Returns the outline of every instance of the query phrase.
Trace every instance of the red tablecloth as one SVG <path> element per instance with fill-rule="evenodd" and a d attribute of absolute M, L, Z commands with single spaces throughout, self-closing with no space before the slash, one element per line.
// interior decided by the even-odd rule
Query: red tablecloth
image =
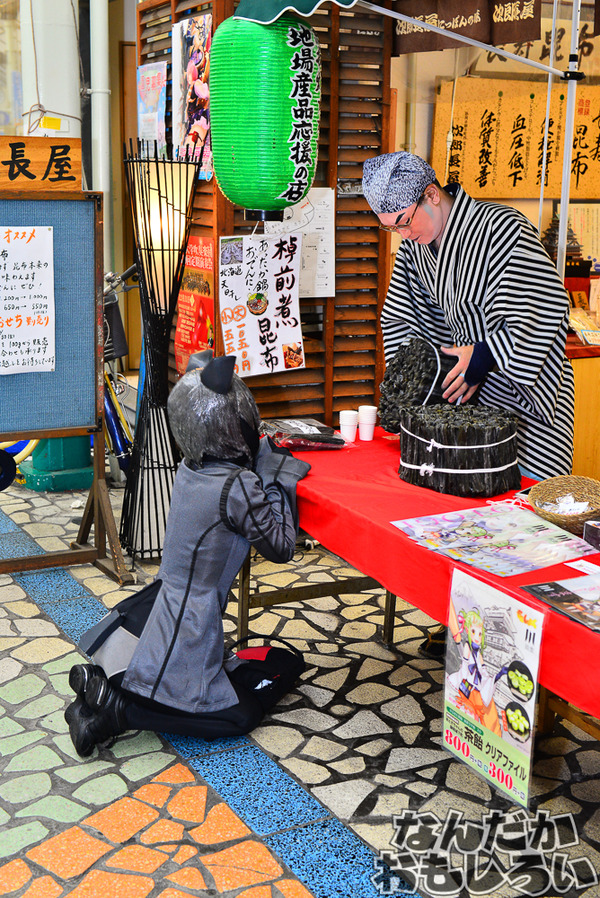
<path fill-rule="evenodd" d="M 540 682 L 553 692 L 595 716 L 600 717 L 600 635 L 550 608 L 519 589 L 520 585 L 579 576 L 578 572 L 562 564 L 512 577 L 498 577 L 454 561 L 418 545 L 390 523 L 391 521 L 485 505 L 485 499 L 469 500 L 406 484 L 398 478 L 399 440 L 377 427 L 373 442 L 358 442 L 342 449 L 294 453 L 311 463 L 311 472 L 298 486 L 298 503 L 301 527 L 326 547 L 366 575 L 374 577 L 386 588 L 441 622 L 446 623 L 452 568 L 459 567 L 530 604 L 546 611 L 540 670 Z M 600 566 L 600 553 L 586 558 Z"/>

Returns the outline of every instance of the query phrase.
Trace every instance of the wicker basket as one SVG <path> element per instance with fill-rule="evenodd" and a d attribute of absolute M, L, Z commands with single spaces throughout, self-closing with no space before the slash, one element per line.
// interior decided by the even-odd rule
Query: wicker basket
<path fill-rule="evenodd" d="M 580 536 L 582 535 L 585 522 L 600 517 L 600 481 L 587 477 L 572 475 L 563 475 L 546 479 L 532 487 L 529 494 L 529 501 L 533 509 L 538 515 L 563 529 Z M 552 503 L 569 494 L 577 501 L 586 501 L 590 504 L 588 510 L 579 514 L 567 515 L 555 513 L 540 507 L 548 503 Z"/>

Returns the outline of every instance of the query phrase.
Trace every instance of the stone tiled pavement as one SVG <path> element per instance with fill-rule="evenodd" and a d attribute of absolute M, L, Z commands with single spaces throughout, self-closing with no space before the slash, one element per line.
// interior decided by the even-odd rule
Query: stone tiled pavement
<path fill-rule="evenodd" d="M 92 566 L 0 576 L 0 896 L 107 898 L 230 896 L 237 898 L 368 898 L 379 894 L 370 881 L 374 851 L 386 850 L 393 833 L 392 816 L 410 808 L 442 817 L 451 809 L 478 823 L 487 809 L 514 810 L 510 802 L 441 749 L 442 664 L 420 657 L 417 648 L 431 622 L 424 614 L 400 602 L 393 650 L 381 644 L 383 591 L 274 607 L 252 613 L 251 633 L 290 639 L 305 655 L 308 667 L 302 681 L 249 738 L 212 743 L 166 735 L 130 733 L 84 762 L 74 753 L 62 715 L 70 697 L 66 673 L 81 656 L 75 644 L 80 633 L 116 603 L 155 575 L 157 565 L 137 564 L 137 585 L 123 589 Z M 529 813 L 573 814 L 580 841 L 570 855 L 586 854 L 600 872 L 600 750 L 595 740 L 570 725 L 558 723 L 552 735 L 537 740 Z M 62 549 L 76 535 L 85 493 L 34 493 L 16 484 L 0 494 L 0 558 Z M 302 548 L 285 568 L 256 558 L 252 568 L 255 584 L 264 591 L 298 582 L 327 582 L 356 572 L 321 548 Z M 225 624 L 227 635 L 235 636 L 235 604 L 231 604 Z M 110 491 L 117 519 L 122 495 L 117 487 Z M 505 885 L 493 894 L 510 897 L 519 893 Z M 599 898 L 599 886 L 576 894 Z"/>

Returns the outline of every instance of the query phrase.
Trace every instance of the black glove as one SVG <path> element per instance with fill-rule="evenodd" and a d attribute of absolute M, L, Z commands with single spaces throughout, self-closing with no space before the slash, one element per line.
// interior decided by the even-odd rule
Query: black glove
<path fill-rule="evenodd" d="M 472 356 L 464 376 L 465 383 L 470 387 L 480 383 L 485 379 L 490 371 L 495 367 L 496 363 L 494 358 L 485 340 L 474 344 Z"/>
<path fill-rule="evenodd" d="M 291 451 L 287 448 L 282 446 L 278 446 L 270 436 L 266 436 L 270 447 L 273 454 L 277 454 L 287 456 L 292 456 Z"/>

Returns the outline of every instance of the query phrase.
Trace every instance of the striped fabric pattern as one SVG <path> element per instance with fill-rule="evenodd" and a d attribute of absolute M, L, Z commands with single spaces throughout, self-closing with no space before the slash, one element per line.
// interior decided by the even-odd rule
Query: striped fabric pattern
<path fill-rule="evenodd" d="M 496 369 L 488 375 L 480 391 L 478 402 L 512 411 L 519 417 L 518 438 L 520 464 L 541 479 L 571 472 L 573 442 L 574 388 L 572 367 L 564 355 L 570 302 L 556 269 L 542 245 L 532 224 L 520 212 L 508 207 L 472 199 L 457 184 L 445 189 L 456 195 L 437 254 L 432 246 L 405 240 L 398 251 L 388 294 L 381 316 L 386 362 L 391 360 L 401 344 L 418 335 L 427 339 L 435 346 L 468 345 L 485 339 L 496 361 Z"/>

